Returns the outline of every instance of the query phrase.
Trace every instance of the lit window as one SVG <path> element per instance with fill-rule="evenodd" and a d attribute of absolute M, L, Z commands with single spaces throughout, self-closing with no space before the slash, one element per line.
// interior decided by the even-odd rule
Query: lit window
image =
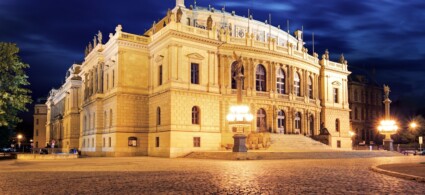
<path fill-rule="evenodd" d="M 302 129 L 301 128 L 301 113 L 299 112 L 298 111 L 295 115 L 295 129 L 298 130 Z M 297 131 L 299 132 L 301 131 Z"/>
<path fill-rule="evenodd" d="M 199 137 L 193 137 L 193 146 L 196 147 L 200 147 L 201 145 L 201 138 Z"/>
<path fill-rule="evenodd" d="M 199 84 L 199 64 L 195 63 L 191 63 L 191 83 L 194 84 Z"/>
<path fill-rule="evenodd" d="M 300 89 L 300 83 L 301 81 L 298 73 L 295 73 L 294 76 L 294 92 L 296 96 L 301 96 Z"/>
<path fill-rule="evenodd" d="M 256 72 L 256 91 L 266 91 L 266 71 L 263 65 L 259 64 L 257 67 Z"/>
<path fill-rule="evenodd" d="M 135 147 L 137 147 L 137 138 L 135 137 L 129 137 L 128 140 L 128 146 Z"/>
<path fill-rule="evenodd" d="M 277 121 L 278 127 L 279 134 L 280 133 L 285 133 L 285 129 L 286 123 L 285 118 L 285 114 L 283 110 L 280 110 L 278 113 Z"/>
<path fill-rule="evenodd" d="M 267 131 L 266 124 L 266 114 L 265 110 L 261 108 L 257 112 L 257 131 L 259 132 L 263 132 Z"/>
<path fill-rule="evenodd" d="M 285 74 L 283 70 L 281 69 L 278 70 L 276 85 L 278 86 L 276 86 L 277 90 L 277 93 L 282 94 L 286 93 L 285 92 Z"/>
<path fill-rule="evenodd" d="M 309 77 L 308 82 L 308 90 L 309 98 L 312 99 L 313 99 L 313 84 L 312 79 L 313 78 Z"/>
<path fill-rule="evenodd" d="M 340 123 L 339 119 L 336 119 L 335 124 L 336 133 L 337 132 L 341 131 L 340 130 Z"/>
<path fill-rule="evenodd" d="M 195 105 L 192 109 L 192 124 L 199 124 L 199 108 L 196 106 Z"/>
<path fill-rule="evenodd" d="M 156 121 L 157 119 L 156 123 L 157 125 L 161 125 L 161 110 L 159 106 L 157 109 L 157 113 L 156 114 L 157 116 Z"/>
<path fill-rule="evenodd" d="M 334 103 L 339 103 L 339 97 L 338 88 L 333 88 Z"/>

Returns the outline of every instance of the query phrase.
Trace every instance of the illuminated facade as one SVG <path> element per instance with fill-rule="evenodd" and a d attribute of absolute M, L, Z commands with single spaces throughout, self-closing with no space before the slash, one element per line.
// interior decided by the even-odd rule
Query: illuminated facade
<path fill-rule="evenodd" d="M 327 51 L 320 60 L 317 54 L 309 55 L 302 39 L 302 31 L 296 31 L 295 36 L 270 25 L 223 11 L 196 7 L 186 8 L 183 0 L 176 0 L 176 7 L 168 12 L 166 17 L 156 23 L 143 35 L 131 34 L 123 31 L 122 26 L 118 25 L 105 44 L 101 32 L 87 48 L 85 59 L 78 74 L 83 79 L 78 91 L 79 107 L 79 147 L 83 154 L 94 156 L 129 156 L 142 155 L 172 157 L 181 156 L 193 151 L 220 150 L 225 146 L 232 143 L 233 130 L 225 119 L 230 106 L 236 103 L 236 84 L 232 70 L 234 52 L 242 56 L 244 78 L 243 87 L 244 103 L 249 105 L 254 118 L 250 126 L 245 132 L 267 132 L 291 134 L 318 135 L 320 126 L 328 129 L 330 133 L 330 143 L 332 147 L 351 148 L 351 139 L 349 135 L 349 113 L 347 77 L 350 73 L 347 69 L 347 62 L 342 58 L 337 62 L 331 62 Z M 64 99 L 71 95 L 64 93 Z"/>

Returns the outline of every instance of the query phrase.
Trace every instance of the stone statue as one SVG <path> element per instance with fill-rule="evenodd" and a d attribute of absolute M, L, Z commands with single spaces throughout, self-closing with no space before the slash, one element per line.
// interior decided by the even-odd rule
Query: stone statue
<path fill-rule="evenodd" d="M 345 64 L 345 59 L 343 54 L 342 53 L 339 59 L 339 63 L 344 64 Z"/>
<path fill-rule="evenodd" d="M 99 44 L 102 44 L 102 40 L 103 36 L 101 31 L 99 29 L 98 34 L 98 36 L 97 34 Z"/>
<path fill-rule="evenodd" d="M 156 21 L 154 21 L 152 27 L 152 32 L 155 33 L 156 31 Z"/>
<path fill-rule="evenodd" d="M 172 13 L 170 9 L 168 9 L 167 14 L 167 23 L 170 23 L 171 21 Z"/>
<path fill-rule="evenodd" d="M 178 11 L 177 9 L 176 18 L 176 22 L 179 23 L 181 22 L 182 15 L 183 13 L 181 9 L 181 7 L 179 7 Z"/>
<path fill-rule="evenodd" d="M 89 42 L 88 49 L 89 53 L 92 51 L 93 47 L 91 43 L 92 42 Z"/>
<path fill-rule="evenodd" d="M 207 30 L 212 30 L 212 26 L 213 22 L 211 15 L 210 15 L 207 20 Z"/>
<path fill-rule="evenodd" d="M 391 92 L 389 86 L 387 85 L 382 86 L 384 87 L 385 99 L 389 99 L 389 93 Z"/>
<path fill-rule="evenodd" d="M 121 32 L 122 30 L 122 26 L 120 24 L 118 25 L 117 26 L 115 29 L 116 32 Z"/>
<path fill-rule="evenodd" d="M 327 48 L 325 51 L 325 59 L 328 60 L 329 60 L 329 52 Z"/>
<path fill-rule="evenodd" d="M 93 41 L 93 48 L 97 46 L 97 40 L 96 36 L 94 36 Z"/>
<path fill-rule="evenodd" d="M 88 55 L 89 51 L 88 52 L 88 47 L 86 45 L 85 52 L 85 57 Z"/>
<path fill-rule="evenodd" d="M 236 52 L 233 52 L 233 57 L 236 62 L 235 66 L 231 67 L 233 68 L 232 72 L 234 72 L 236 76 L 241 75 L 243 75 L 242 72 L 243 65 L 242 56 L 237 56 Z"/>

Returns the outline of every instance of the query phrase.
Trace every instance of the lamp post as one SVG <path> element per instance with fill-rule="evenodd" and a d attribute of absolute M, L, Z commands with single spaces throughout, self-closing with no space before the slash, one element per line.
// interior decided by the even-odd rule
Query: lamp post
<path fill-rule="evenodd" d="M 391 134 L 395 134 L 397 132 L 398 128 L 395 121 L 391 119 L 390 114 L 390 106 L 391 100 L 389 99 L 389 95 L 390 89 L 388 86 L 384 85 L 385 100 L 383 102 L 385 105 L 385 119 L 381 121 L 380 120 L 380 125 L 378 126 L 378 130 L 380 133 L 385 135 L 385 137 L 383 141 L 384 149 L 388 150 L 389 151 L 394 151 L 393 145 L 393 141 L 391 138 Z"/>
<path fill-rule="evenodd" d="M 234 78 L 236 80 L 237 88 L 237 104 L 230 106 L 230 111 L 226 118 L 230 125 L 236 126 L 237 130 L 236 134 L 233 137 L 234 141 L 233 152 L 247 152 L 246 144 L 246 135 L 241 131 L 244 126 L 249 126 L 254 116 L 250 113 L 249 106 L 242 103 L 242 84 L 244 77 L 241 70 L 243 66 L 242 60 L 241 56 L 238 57 L 234 51 L 234 57 L 237 63 L 234 71 L 236 74 Z"/>
<path fill-rule="evenodd" d="M 410 123 L 409 126 L 412 130 L 417 130 L 415 129 L 419 126 L 418 125 L 417 123 L 413 121 L 413 122 Z M 422 151 L 423 137 L 424 136 L 419 136 L 418 141 L 419 139 L 419 150 Z"/>
<path fill-rule="evenodd" d="M 17 135 L 18 142 L 18 146 L 20 149 L 21 145 L 21 139 L 24 137 L 20 134 Z"/>
<path fill-rule="evenodd" d="M 352 132 L 354 131 L 349 131 L 349 136 L 351 137 L 352 141 L 352 149 L 354 149 L 354 146 L 355 142 L 354 138 L 356 134 L 357 133 Z"/>

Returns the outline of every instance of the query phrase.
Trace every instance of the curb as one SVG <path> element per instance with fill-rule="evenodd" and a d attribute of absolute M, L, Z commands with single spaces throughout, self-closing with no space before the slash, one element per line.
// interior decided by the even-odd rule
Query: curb
<path fill-rule="evenodd" d="M 369 169 L 375 172 L 391 176 L 408 180 L 411 180 L 422 183 L 425 183 L 425 177 L 416 176 L 402 173 L 391 171 L 385 170 L 377 167 L 377 166 L 373 166 Z"/>

